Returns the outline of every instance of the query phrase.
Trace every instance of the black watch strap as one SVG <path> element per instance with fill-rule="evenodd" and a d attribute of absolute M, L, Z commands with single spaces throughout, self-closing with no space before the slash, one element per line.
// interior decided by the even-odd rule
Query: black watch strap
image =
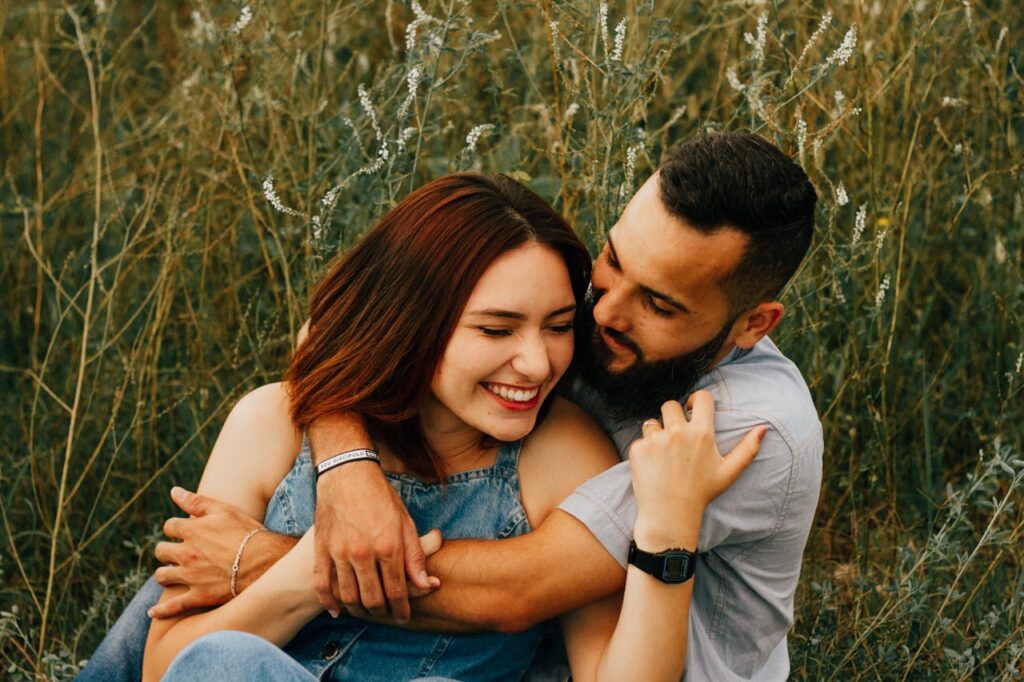
<path fill-rule="evenodd" d="M 696 559 L 696 552 L 678 548 L 673 548 L 657 553 L 650 553 L 638 548 L 635 542 L 631 541 L 629 546 L 628 563 L 651 575 L 664 583 L 681 583 L 690 579 L 694 574 Z"/>

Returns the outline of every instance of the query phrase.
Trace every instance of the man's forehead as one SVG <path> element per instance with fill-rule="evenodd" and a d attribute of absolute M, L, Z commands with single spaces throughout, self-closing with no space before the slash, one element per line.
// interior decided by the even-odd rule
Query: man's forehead
<path fill-rule="evenodd" d="M 647 201 L 640 205 L 633 203 L 609 232 L 609 241 L 623 269 L 639 282 L 650 287 L 688 290 L 716 285 L 731 273 L 742 257 L 748 238 L 737 230 L 727 227 L 708 234 L 689 226 L 681 219 L 670 214 L 659 199 L 656 206 Z"/>

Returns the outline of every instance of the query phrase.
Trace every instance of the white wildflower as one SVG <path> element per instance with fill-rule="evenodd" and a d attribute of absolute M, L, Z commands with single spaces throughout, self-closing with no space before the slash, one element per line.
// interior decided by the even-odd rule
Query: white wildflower
<path fill-rule="evenodd" d="M 971 5 L 970 0 L 962 0 L 963 7 L 964 7 L 966 23 L 969 29 L 973 27 L 973 18 Z"/>
<path fill-rule="evenodd" d="M 833 17 L 831 12 L 827 11 L 821 18 L 817 27 L 809 39 L 793 66 L 793 72 L 801 64 L 811 49 L 822 35 L 831 25 Z"/>
<path fill-rule="evenodd" d="M 839 112 L 842 112 L 846 100 L 846 96 L 841 90 L 837 90 L 834 94 L 834 99 L 836 107 Z"/>
<path fill-rule="evenodd" d="M 885 221 L 884 226 L 876 235 L 875 239 L 875 243 L 876 253 L 881 250 L 888 233 L 888 221 Z M 883 221 L 879 221 L 880 223 Z"/>
<path fill-rule="evenodd" d="M 916 0 L 912 7 L 913 11 L 918 14 L 924 12 L 927 8 L 927 0 Z"/>
<path fill-rule="evenodd" d="M 96 10 L 99 15 L 105 12 L 107 7 L 106 4 L 106 0 L 95 0 L 94 5 L 95 3 Z"/>
<path fill-rule="evenodd" d="M 835 189 L 835 198 L 837 206 L 844 206 L 849 202 L 849 198 L 846 190 L 844 185 L 841 181 Z"/>
<path fill-rule="evenodd" d="M 407 83 L 408 93 L 405 99 L 400 106 L 398 112 L 398 117 L 401 121 L 406 115 L 415 99 L 417 93 L 421 75 L 419 66 L 411 68 L 407 76 Z"/>
<path fill-rule="evenodd" d="M 1008 253 L 1002 240 L 998 235 L 996 239 L 994 254 L 997 264 L 1004 265 L 1008 257 Z"/>
<path fill-rule="evenodd" d="M 185 97 L 190 96 L 192 89 L 198 84 L 200 73 L 200 69 L 195 69 L 187 78 L 183 80 L 180 86 L 182 94 Z"/>
<path fill-rule="evenodd" d="M 941 105 L 943 108 L 952 107 L 959 107 L 964 105 L 967 102 L 961 98 L 956 97 L 944 96 L 941 101 Z"/>
<path fill-rule="evenodd" d="M 556 65 L 559 61 L 559 50 L 558 46 L 559 32 L 558 22 L 554 20 L 549 22 L 549 27 L 551 35 L 552 47 L 552 57 Z"/>
<path fill-rule="evenodd" d="M 833 280 L 833 287 L 834 295 L 837 301 L 841 303 L 846 303 L 846 298 L 842 289 L 841 283 L 837 280 Z"/>
<path fill-rule="evenodd" d="M 272 206 L 278 211 L 288 215 L 299 217 L 305 217 L 305 214 L 284 205 L 277 193 L 274 187 L 274 178 L 272 174 L 267 176 L 262 185 L 265 197 Z"/>
<path fill-rule="evenodd" d="M 577 102 L 572 102 L 566 109 L 563 115 L 563 123 L 568 124 L 574 116 L 579 110 L 579 106 Z"/>
<path fill-rule="evenodd" d="M 357 92 L 361 106 L 368 117 L 374 130 L 377 141 L 383 141 L 383 135 L 378 118 L 372 104 L 367 91 L 361 82 L 357 88 Z"/>
<path fill-rule="evenodd" d="M 417 128 L 413 127 L 407 127 L 401 131 L 397 141 L 397 147 L 399 151 L 403 151 L 406 147 L 409 140 L 417 131 Z"/>
<path fill-rule="evenodd" d="M 1019 375 L 1022 369 L 1022 365 L 1024 365 L 1024 352 L 1021 352 L 1018 356 L 1016 360 L 1014 372 Z"/>
<path fill-rule="evenodd" d="M 855 225 L 851 240 L 851 245 L 857 244 L 866 229 L 867 205 L 862 205 L 858 210 L 855 217 Z"/>
<path fill-rule="evenodd" d="M 886 274 L 881 283 L 875 298 L 875 308 L 876 312 L 879 311 L 885 300 L 887 292 L 890 287 L 891 281 L 890 275 Z"/>
<path fill-rule="evenodd" d="M 252 8 L 248 5 L 244 5 L 237 19 L 230 30 L 231 35 L 236 35 L 246 28 L 251 21 L 254 14 Z"/>
<path fill-rule="evenodd" d="M 727 68 L 726 77 L 727 79 L 733 89 L 738 92 L 742 92 L 746 87 L 739 79 L 734 67 Z"/>
<path fill-rule="evenodd" d="M 831 67 L 840 67 L 846 64 L 853 54 L 857 38 L 857 26 L 855 22 L 846 33 L 840 46 L 830 55 L 826 61 L 826 66 Z"/>
<path fill-rule="evenodd" d="M 608 6 L 606 2 L 601 2 L 599 8 L 599 30 L 602 43 L 605 54 L 608 54 L 608 41 L 609 37 L 608 28 Z"/>
<path fill-rule="evenodd" d="M 626 31 L 626 19 L 622 18 L 615 28 L 614 47 L 611 57 L 612 61 L 622 61 Z"/>
<path fill-rule="evenodd" d="M 758 17 L 756 28 L 756 37 L 747 32 L 744 35 L 744 40 L 753 47 L 752 59 L 759 64 L 763 61 L 767 32 L 767 25 L 768 15 L 766 11 Z"/>
<path fill-rule="evenodd" d="M 796 127 L 797 135 L 798 156 L 802 165 L 804 157 L 808 133 L 808 126 L 801 116 L 797 121 Z"/>
<path fill-rule="evenodd" d="M 626 162 L 623 182 L 619 189 L 619 199 L 622 200 L 627 192 L 632 192 L 632 188 L 635 174 L 637 154 L 644 149 L 644 144 L 641 142 L 627 148 L 626 153 Z"/>
<path fill-rule="evenodd" d="M 494 129 L 495 126 L 491 124 L 481 124 L 472 128 L 466 136 L 466 146 L 464 150 L 464 154 L 471 154 L 475 153 L 476 146 L 479 140 L 484 133 Z"/>
<path fill-rule="evenodd" d="M 191 11 L 191 18 L 193 26 L 191 37 L 196 40 L 208 42 L 213 42 L 216 38 L 216 28 L 213 22 L 208 20 L 197 10 Z"/>
<path fill-rule="evenodd" d="M 417 0 L 413 0 L 411 4 L 411 8 L 416 18 L 406 26 L 406 48 L 408 52 L 414 51 L 417 31 L 421 25 L 432 23 L 440 23 L 440 20 L 426 13 Z"/>
<path fill-rule="evenodd" d="M 958 142 L 954 145 L 953 152 L 954 156 L 961 156 L 963 153 L 963 144 Z"/>

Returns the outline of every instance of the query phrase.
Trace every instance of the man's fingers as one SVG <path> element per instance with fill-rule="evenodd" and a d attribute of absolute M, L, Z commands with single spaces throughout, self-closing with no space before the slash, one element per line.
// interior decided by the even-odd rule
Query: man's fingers
<path fill-rule="evenodd" d="M 177 506 L 187 513 L 193 516 L 201 516 L 211 511 L 211 507 L 215 504 L 212 500 L 196 493 L 191 492 L 179 486 L 174 486 L 171 490 L 170 496 Z"/>
<path fill-rule="evenodd" d="M 407 577 L 415 586 L 421 589 L 429 589 L 430 585 L 429 578 L 426 569 L 425 553 L 418 536 L 415 525 L 407 513 L 402 525 L 404 550 L 405 572 Z"/>
<path fill-rule="evenodd" d="M 164 587 L 175 585 L 187 585 L 187 581 L 183 577 L 183 570 L 178 566 L 162 566 L 156 569 L 154 577 L 157 583 Z"/>
<path fill-rule="evenodd" d="M 180 616 L 188 612 L 193 608 L 189 602 L 188 592 L 158 604 L 149 609 L 148 614 L 151 618 L 158 619 L 172 618 Z"/>
<path fill-rule="evenodd" d="M 165 564 L 182 564 L 181 550 L 182 551 L 181 543 L 176 543 L 161 541 L 155 546 L 154 554 L 157 560 Z"/>
<path fill-rule="evenodd" d="M 749 431 L 746 435 L 723 459 L 724 468 L 729 486 L 736 480 L 751 463 L 757 455 L 764 437 L 768 430 L 768 426 L 760 426 Z"/>
<path fill-rule="evenodd" d="M 359 584 L 356 575 L 349 565 L 341 563 L 335 564 L 338 592 L 340 599 L 348 613 L 355 617 L 366 618 L 369 614 L 360 600 Z"/>
<path fill-rule="evenodd" d="M 377 562 L 370 558 L 369 560 L 353 561 L 355 573 L 357 579 L 361 603 L 373 616 L 382 617 L 387 615 L 383 590 L 380 583 L 380 576 L 377 569 Z"/>
<path fill-rule="evenodd" d="M 396 621 L 403 624 L 409 620 L 410 612 L 404 567 L 404 559 L 400 554 L 390 557 L 380 557 L 380 572 L 383 583 L 383 590 L 388 603 L 391 615 Z"/>
<path fill-rule="evenodd" d="M 185 531 L 187 519 L 180 517 L 171 517 L 164 522 L 163 529 L 165 536 L 175 539 L 183 540 Z"/>
<path fill-rule="evenodd" d="M 315 561 L 313 581 L 318 601 L 333 617 L 337 618 L 340 613 L 341 607 L 333 591 L 334 577 L 334 564 L 329 555 L 317 548 L 315 554 Z"/>
<path fill-rule="evenodd" d="M 690 411 L 690 423 L 695 425 L 714 430 L 714 400 L 710 392 L 706 390 L 698 390 L 689 396 L 687 403 L 687 407 Z"/>

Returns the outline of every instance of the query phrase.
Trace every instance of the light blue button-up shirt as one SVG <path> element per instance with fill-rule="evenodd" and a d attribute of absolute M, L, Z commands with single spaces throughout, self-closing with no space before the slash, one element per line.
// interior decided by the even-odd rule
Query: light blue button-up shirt
<path fill-rule="evenodd" d="M 714 396 L 716 439 L 720 453 L 729 452 L 751 428 L 763 424 L 770 426 L 756 459 L 733 485 L 706 508 L 702 521 L 691 611 L 685 680 L 725 682 L 735 680 L 784 680 L 789 674 L 787 633 L 793 622 L 793 604 L 804 550 L 819 496 L 822 468 L 823 442 L 821 424 L 806 383 L 796 366 L 766 337 L 749 350 L 735 349 L 696 385 Z M 627 460 L 580 486 L 559 507 L 582 521 L 624 568 L 637 511 Z M 623 460 L 627 459 L 630 444 L 640 436 L 640 422 L 609 423 L 599 398 L 577 386 L 570 397 L 598 420 L 611 435 Z"/>

